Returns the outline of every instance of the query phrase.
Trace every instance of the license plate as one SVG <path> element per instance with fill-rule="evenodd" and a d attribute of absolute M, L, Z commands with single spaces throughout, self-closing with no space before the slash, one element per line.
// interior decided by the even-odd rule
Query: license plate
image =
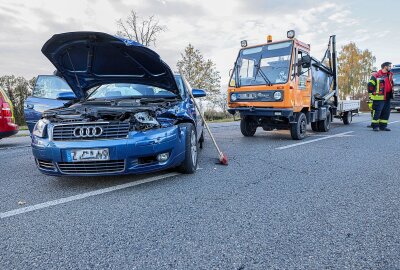
<path fill-rule="evenodd" d="M 91 161 L 101 161 L 108 160 L 110 159 L 109 154 L 109 149 L 105 148 L 103 149 L 87 149 L 71 150 L 67 151 L 67 158 L 68 162 Z"/>

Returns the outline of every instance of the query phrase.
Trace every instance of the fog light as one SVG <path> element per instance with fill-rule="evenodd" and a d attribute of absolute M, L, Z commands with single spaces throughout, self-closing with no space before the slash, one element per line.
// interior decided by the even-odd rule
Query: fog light
<path fill-rule="evenodd" d="M 167 161 L 169 157 L 169 153 L 162 153 L 157 155 L 157 159 L 159 162 L 163 162 Z"/>

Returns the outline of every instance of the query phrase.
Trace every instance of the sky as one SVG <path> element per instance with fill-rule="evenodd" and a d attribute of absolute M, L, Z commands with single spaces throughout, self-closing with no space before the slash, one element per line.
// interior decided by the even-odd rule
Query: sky
<path fill-rule="evenodd" d="M 205 58 L 213 61 L 221 75 L 222 88 L 227 85 L 229 71 L 233 66 L 239 49 L 241 40 L 246 39 L 250 45 L 265 43 L 267 35 L 271 34 L 274 40 L 285 39 L 287 30 L 294 29 L 299 40 L 311 44 L 311 53 L 314 57 L 321 58 L 326 48 L 329 36 L 336 33 L 339 47 L 352 41 L 361 49 L 369 49 L 377 58 L 377 68 L 382 62 L 389 61 L 400 65 L 399 43 L 400 39 L 398 27 L 400 23 L 398 12 L 400 8 L 400 1 L 390 0 L 378 5 L 376 1 L 346 0 L 333 1 L 315 0 L 287 0 L 283 1 L 257 0 L 231 0 L 227 1 L 209 0 L 196 1 L 186 0 L 86 0 L 31 0 L 27 1 L 13 0 L 0 0 L 0 75 L 13 75 L 31 78 L 40 74 L 51 74 L 55 67 L 41 54 L 41 47 L 54 34 L 73 31 L 97 31 L 115 34 L 118 30 L 116 20 L 127 17 L 132 9 L 144 18 L 153 15 L 168 29 L 158 37 L 156 47 L 152 47 L 172 69 L 176 71 L 176 62 L 181 58 L 181 54 L 189 43 L 201 51 Z"/>

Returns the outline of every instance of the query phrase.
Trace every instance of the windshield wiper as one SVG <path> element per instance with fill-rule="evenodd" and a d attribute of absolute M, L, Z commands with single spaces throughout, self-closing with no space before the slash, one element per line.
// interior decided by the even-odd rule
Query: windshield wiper
<path fill-rule="evenodd" d="M 260 73 L 262 78 L 263 78 L 266 83 L 268 86 L 272 86 L 272 83 L 266 75 L 261 69 L 260 65 L 256 65 L 256 69 L 257 67 L 255 78 L 257 77 L 258 73 Z"/>
<path fill-rule="evenodd" d="M 176 101 L 179 99 L 176 97 L 168 97 L 160 98 L 154 97 L 156 98 L 141 98 L 140 101 L 142 103 L 156 103 L 167 102 Z"/>

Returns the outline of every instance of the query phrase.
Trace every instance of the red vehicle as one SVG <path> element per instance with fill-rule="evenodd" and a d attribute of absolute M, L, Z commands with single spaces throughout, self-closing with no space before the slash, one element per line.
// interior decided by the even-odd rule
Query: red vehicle
<path fill-rule="evenodd" d="M 14 135 L 18 133 L 19 129 L 18 125 L 15 124 L 15 121 L 13 113 L 13 108 L 12 104 L 10 100 L 2 89 L 0 89 L 0 139 L 10 136 Z"/>

